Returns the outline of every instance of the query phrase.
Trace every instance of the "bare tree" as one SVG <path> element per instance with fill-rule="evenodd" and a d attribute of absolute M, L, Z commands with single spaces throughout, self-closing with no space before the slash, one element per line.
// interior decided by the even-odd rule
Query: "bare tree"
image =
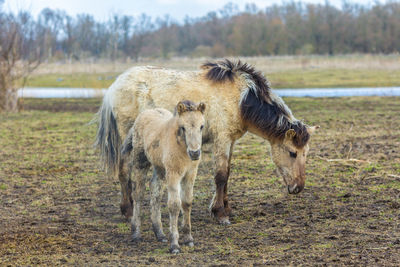
<path fill-rule="evenodd" d="M 21 13 L 16 17 L 10 14 L 5 14 L 0 11 L 0 111 L 14 112 L 18 112 L 18 87 L 24 84 L 28 75 L 40 64 L 40 55 L 39 51 L 33 51 L 28 46 L 33 39 L 32 33 L 28 30 L 31 28 L 22 27 L 28 23 L 30 23 L 30 16 L 25 13 Z"/>

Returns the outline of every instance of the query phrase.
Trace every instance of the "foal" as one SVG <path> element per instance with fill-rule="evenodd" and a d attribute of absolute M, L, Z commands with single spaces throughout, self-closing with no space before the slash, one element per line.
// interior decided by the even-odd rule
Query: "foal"
<path fill-rule="evenodd" d="M 176 254 L 180 252 L 178 226 L 178 217 L 181 209 L 183 213 L 183 243 L 193 247 L 193 238 L 191 234 L 191 223 L 190 216 L 193 197 L 193 187 L 197 172 L 200 159 L 202 139 L 202 131 L 205 122 L 204 118 L 205 104 L 200 102 L 198 105 L 185 99 L 177 104 L 174 115 L 167 110 L 158 108 L 146 110 L 139 114 L 123 143 L 121 151 L 123 157 L 131 156 L 129 167 L 131 173 L 133 169 L 134 192 L 133 197 L 133 216 L 131 220 L 133 241 L 141 241 L 140 224 L 140 213 L 141 203 L 145 189 L 145 182 L 146 174 L 151 166 L 153 166 L 153 175 L 150 180 L 151 210 L 152 227 L 158 241 L 168 242 L 162 229 L 160 203 L 165 185 L 168 190 L 168 206 L 170 218 L 170 252 Z"/>

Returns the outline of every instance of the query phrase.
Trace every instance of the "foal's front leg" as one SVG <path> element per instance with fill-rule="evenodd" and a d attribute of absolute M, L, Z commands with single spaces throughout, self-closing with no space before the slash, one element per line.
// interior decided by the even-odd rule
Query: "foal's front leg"
<path fill-rule="evenodd" d="M 194 183 L 197 173 L 197 167 L 194 169 L 189 171 L 184 178 L 181 183 L 182 188 L 181 192 L 182 210 L 183 216 L 182 221 L 183 243 L 191 247 L 194 247 L 193 238 L 191 232 L 191 213 L 193 198 L 193 189 Z"/>
<path fill-rule="evenodd" d="M 170 251 L 171 253 L 176 254 L 180 252 L 180 249 L 178 241 L 179 240 L 178 223 L 178 218 L 181 207 L 180 190 L 181 192 L 180 184 L 181 176 L 175 173 L 167 173 L 168 193 L 168 204 L 170 219 L 170 240 L 171 238 Z"/>

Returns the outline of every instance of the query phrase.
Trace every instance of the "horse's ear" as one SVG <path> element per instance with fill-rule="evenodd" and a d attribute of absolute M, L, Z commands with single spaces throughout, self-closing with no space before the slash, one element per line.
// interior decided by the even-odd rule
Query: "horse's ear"
<path fill-rule="evenodd" d="M 288 129 L 290 130 L 286 131 L 285 135 L 285 139 L 290 140 L 291 140 L 295 137 L 296 133 L 294 130 L 295 129 Z"/>
<path fill-rule="evenodd" d="M 180 115 L 186 111 L 186 106 L 183 102 L 179 102 L 177 105 L 177 111 L 179 115 Z"/>
<path fill-rule="evenodd" d="M 316 130 L 320 128 L 320 126 L 319 125 L 315 126 L 307 127 L 307 130 L 310 135 L 313 135 Z"/>
<path fill-rule="evenodd" d="M 206 108 L 206 104 L 202 102 L 200 102 L 198 106 L 197 110 L 204 114 L 204 112 Z"/>

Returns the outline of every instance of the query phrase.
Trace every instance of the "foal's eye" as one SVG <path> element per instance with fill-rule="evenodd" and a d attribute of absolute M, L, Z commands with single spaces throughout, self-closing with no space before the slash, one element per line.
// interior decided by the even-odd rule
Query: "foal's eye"
<path fill-rule="evenodd" d="M 204 126 L 205 125 L 201 125 L 200 130 L 203 130 Z"/>
<path fill-rule="evenodd" d="M 290 157 L 295 158 L 297 157 L 297 153 L 295 152 L 289 152 L 290 156 Z"/>

